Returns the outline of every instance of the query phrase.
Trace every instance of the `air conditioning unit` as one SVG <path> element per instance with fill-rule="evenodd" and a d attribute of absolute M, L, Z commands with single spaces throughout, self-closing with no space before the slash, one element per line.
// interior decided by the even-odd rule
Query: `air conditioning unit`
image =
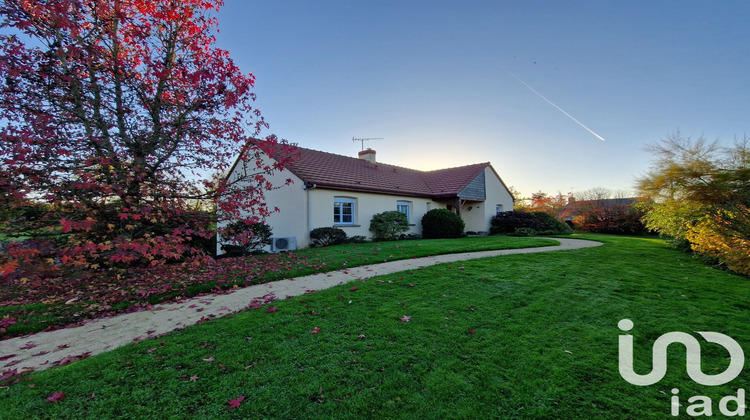
<path fill-rule="evenodd" d="M 271 252 L 282 252 L 296 250 L 297 248 L 297 244 L 296 237 L 271 237 Z"/>

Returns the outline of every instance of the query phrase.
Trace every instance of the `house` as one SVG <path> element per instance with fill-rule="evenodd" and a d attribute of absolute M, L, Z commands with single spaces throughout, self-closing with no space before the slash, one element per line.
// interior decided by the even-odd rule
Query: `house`
<path fill-rule="evenodd" d="M 489 162 L 432 171 L 421 171 L 377 162 L 375 149 L 362 150 L 357 158 L 299 147 L 295 152 L 294 162 L 269 178 L 272 184 L 283 186 L 264 193 L 269 207 L 276 207 L 280 210 L 268 217 L 266 223 L 271 226 L 274 238 L 280 238 L 271 245 L 271 251 L 306 247 L 309 243 L 309 232 L 315 228 L 332 226 L 343 229 L 348 236 L 372 236 L 369 227 L 372 216 L 385 211 L 397 210 L 406 213 L 410 227 L 408 233 L 421 234 L 421 218 L 429 209 L 446 208 L 459 214 L 465 222 L 467 232 L 484 233 L 489 231 L 490 218 L 500 211 L 512 210 L 514 198 Z M 238 159 L 229 176 L 243 163 Z M 287 179 L 294 181 L 291 185 L 284 185 Z"/>

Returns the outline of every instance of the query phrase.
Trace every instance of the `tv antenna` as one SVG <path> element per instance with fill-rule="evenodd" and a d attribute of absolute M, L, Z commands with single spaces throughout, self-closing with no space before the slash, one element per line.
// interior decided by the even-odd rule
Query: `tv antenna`
<path fill-rule="evenodd" d="M 354 138 L 353 136 L 352 141 L 354 142 L 358 141 L 361 142 L 362 148 L 363 151 L 364 149 L 364 143 L 365 141 L 376 140 L 380 140 L 384 138 Z"/>

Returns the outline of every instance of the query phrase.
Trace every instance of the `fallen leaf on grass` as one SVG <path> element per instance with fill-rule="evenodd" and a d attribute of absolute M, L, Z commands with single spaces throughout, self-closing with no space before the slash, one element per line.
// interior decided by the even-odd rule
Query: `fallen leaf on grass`
<path fill-rule="evenodd" d="M 18 370 L 16 369 L 10 369 L 8 370 L 2 371 L 0 374 L 0 383 L 12 377 L 17 374 L 18 374 Z"/>
<path fill-rule="evenodd" d="M 309 333 L 313 334 L 317 334 L 319 331 L 319 327 L 316 327 Z"/>
<path fill-rule="evenodd" d="M 212 355 L 211 357 L 202 359 L 203 361 L 207 362 L 211 362 L 215 360 L 215 359 Z"/>
<path fill-rule="evenodd" d="M 46 398 L 46 400 L 50 402 L 55 403 L 65 398 L 66 397 L 65 393 L 59 392 L 54 392 L 51 396 Z"/>
<path fill-rule="evenodd" d="M 189 378 L 189 381 L 193 382 L 197 381 L 197 380 L 199 377 L 195 375 Z"/>
<path fill-rule="evenodd" d="M 359 289 L 357 288 L 359 287 L 355 286 L 351 288 L 350 291 L 354 292 L 355 291 Z"/>
<path fill-rule="evenodd" d="M 277 308 L 275 307 L 271 307 L 267 308 L 265 312 L 268 313 L 272 313 L 277 311 Z"/>
<path fill-rule="evenodd" d="M 403 322 L 409 322 L 411 318 L 411 316 L 406 316 L 406 315 L 399 319 L 399 320 Z"/>
<path fill-rule="evenodd" d="M 242 402 L 245 398 L 246 397 L 242 396 L 235 399 L 234 399 L 228 401 L 229 407 L 228 406 L 229 409 L 238 408 Z"/>
<path fill-rule="evenodd" d="M 62 366 L 70 364 L 78 360 L 85 359 L 83 358 L 88 358 L 91 354 L 91 352 L 85 352 L 83 353 L 78 355 L 72 356 L 66 356 L 62 359 L 58 361 L 52 363 L 58 366 Z"/>

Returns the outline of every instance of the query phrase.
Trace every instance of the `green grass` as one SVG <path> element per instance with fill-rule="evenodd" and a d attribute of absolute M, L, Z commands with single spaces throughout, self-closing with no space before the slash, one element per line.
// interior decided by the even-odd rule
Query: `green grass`
<path fill-rule="evenodd" d="M 579 250 L 497 257 L 442 265 L 352 283 L 275 303 L 276 311 L 252 310 L 128 346 L 66 366 L 34 374 L 0 392 L 0 416 L 7 418 L 342 418 L 504 418 L 573 419 L 670 418 L 671 388 L 678 388 L 683 405 L 693 395 L 711 396 L 716 417 L 719 398 L 750 387 L 750 366 L 730 384 L 710 388 L 693 383 L 684 371 L 684 350 L 671 345 L 668 375 L 656 385 L 641 387 L 627 383 L 618 375 L 618 321 L 626 317 L 634 321 L 636 372 L 644 373 L 650 369 L 650 350 L 655 338 L 669 331 L 719 331 L 735 339 L 749 352 L 750 280 L 708 267 L 656 239 L 583 235 L 604 242 L 604 246 Z M 704 372 L 718 373 L 727 366 L 726 354 L 717 346 L 702 342 Z M 65 392 L 66 398 L 54 404 L 45 400 L 55 392 Z M 239 407 L 230 411 L 228 401 L 244 395 L 245 399 Z M 411 322 L 398 321 L 407 314 Z"/>
<path fill-rule="evenodd" d="M 299 250 L 285 254 L 268 254 L 246 258 L 224 259 L 201 267 L 174 265 L 137 271 L 119 281 L 105 276 L 86 280 L 63 278 L 45 279 L 31 285 L 21 281 L 0 287 L 0 318 L 7 315 L 19 321 L 8 327 L 6 334 L 0 337 L 9 337 L 38 332 L 52 326 L 74 325 L 88 318 L 97 318 L 109 314 L 127 311 L 135 305 L 152 305 L 182 297 L 191 297 L 221 289 L 227 290 L 248 285 L 388 261 L 451 253 L 546 246 L 559 244 L 554 240 L 539 238 L 520 238 L 496 236 L 484 236 L 455 239 L 415 240 L 368 243 Z M 169 292 L 155 292 L 144 296 L 138 292 L 164 285 Z"/>

